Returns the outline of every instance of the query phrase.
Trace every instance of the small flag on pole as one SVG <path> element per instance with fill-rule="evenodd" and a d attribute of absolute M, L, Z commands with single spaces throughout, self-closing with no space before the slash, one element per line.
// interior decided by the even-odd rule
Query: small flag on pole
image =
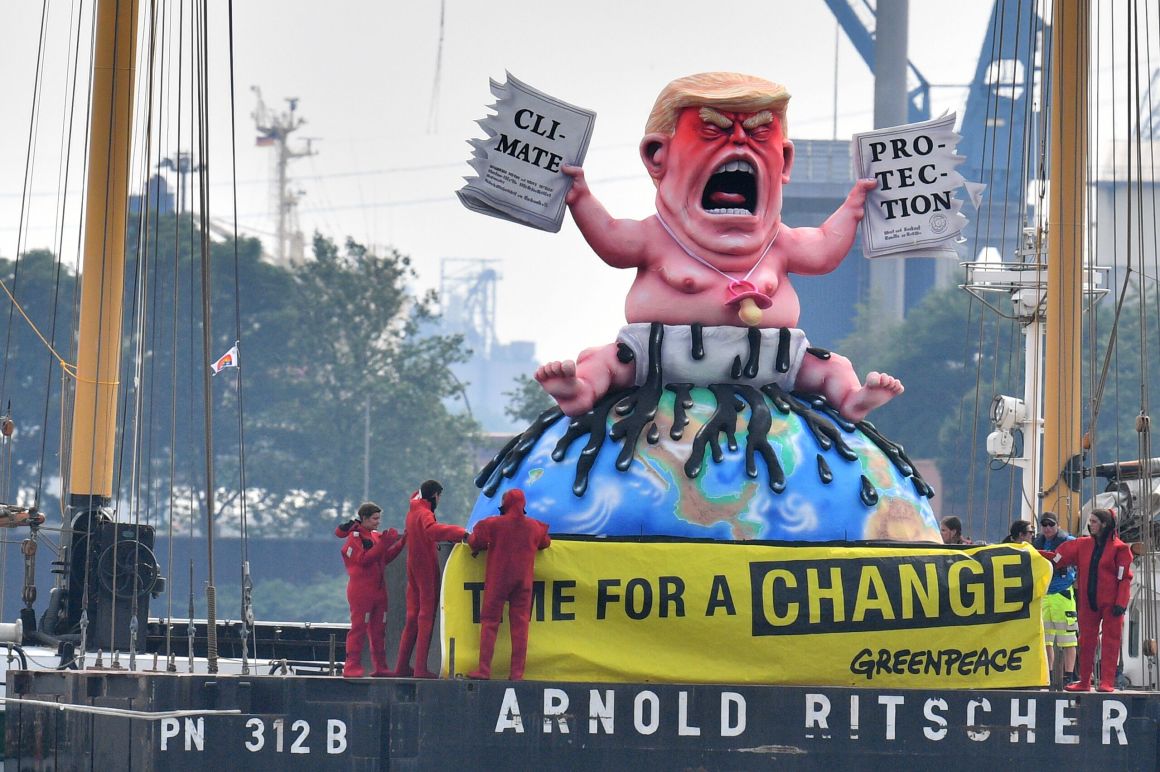
<path fill-rule="evenodd" d="M 218 374 L 223 369 L 239 366 L 239 356 L 238 345 L 236 342 L 228 351 L 215 361 L 210 364 L 211 369 L 214 375 Z"/>

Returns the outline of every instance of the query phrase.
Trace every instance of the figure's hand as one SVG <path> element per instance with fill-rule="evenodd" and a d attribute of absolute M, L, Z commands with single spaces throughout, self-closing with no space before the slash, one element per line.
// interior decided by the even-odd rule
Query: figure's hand
<path fill-rule="evenodd" d="M 1126 608 L 1119 605 L 1115 605 L 1112 610 L 1112 614 L 1117 617 L 1122 616 L 1126 613 Z"/>
<path fill-rule="evenodd" d="M 582 167 L 568 164 L 561 165 L 561 171 L 573 179 L 573 183 L 565 198 L 566 204 L 571 205 L 580 198 L 589 194 L 589 190 L 585 180 L 584 172 Z"/>
<path fill-rule="evenodd" d="M 864 216 L 864 209 L 868 193 L 877 187 L 877 181 L 873 179 L 859 179 L 855 183 L 844 204 L 846 207 L 850 208 L 855 216 L 856 220 L 860 221 Z"/>
<path fill-rule="evenodd" d="M 385 535 L 392 541 L 398 540 L 398 533 L 396 529 L 392 527 L 393 528 L 389 528 Z"/>

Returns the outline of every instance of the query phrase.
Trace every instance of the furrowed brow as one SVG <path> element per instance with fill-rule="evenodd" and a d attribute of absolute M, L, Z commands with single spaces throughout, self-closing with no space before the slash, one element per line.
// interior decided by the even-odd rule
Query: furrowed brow
<path fill-rule="evenodd" d="M 773 114 L 768 110 L 764 110 L 751 116 L 742 123 L 743 129 L 750 130 L 760 126 L 772 123 L 773 119 Z"/>
<path fill-rule="evenodd" d="M 723 114 L 709 107 L 702 107 L 699 111 L 699 116 L 702 121 L 716 126 L 724 130 L 730 129 L 733 125 L 733 121 Z"/>

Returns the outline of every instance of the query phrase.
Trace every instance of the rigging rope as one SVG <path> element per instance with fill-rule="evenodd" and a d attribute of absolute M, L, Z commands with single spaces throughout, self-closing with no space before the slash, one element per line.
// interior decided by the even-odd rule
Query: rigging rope
<path fill-rule="evenodd" d="M 57 227 L 51 324 L 38 323 L 20 295 L 23 288 L 10 279 L 20 277 L 19 247 L 16 277 L 0 281 L 0 293 L 9 299 L 9 348 L 15 339 L 13 322 L 18 314 L 37 339 L 48 356 L 43 425 L 48 429 L 53 388 L 63 388 L 59 421 L 61 478 L 68 484 L 72 458 L 66 431 L 76 384 L 114 388 L 121 418 L 116 427 L 102 427 L 97 411 L 93 411 L 91 429 L 119 433 L 109 501 L 104 501 L 105 492 L 89 487 L 91 511 L 75 524 L 77 540 L 69 554 L 75 556 L 74 604 L 79 603 L 84 641 L 93 640 L 94 629 L 104 634 L 106 622 L 115 630 L 118 617 L 123 622 L 126 609 L 135 621 L 140 610 L 136 593 L 120 609 L 115 605 L 99 620 L 88 617 L 97 565 L 96 535 L 99 524 L 108 520 L 106 513 L 122 512 L 119 520 L 130 520 L 137 528 L 151 520 L 155 473 L 149 461 L 156 433 L 153 424 L 160 359 L 151 355 L 163 342 L 162 325 L 152 323 L 160 308 L 161 273 L 154 268 L 160 225 L 153 188 L 149 187 L 134 215 L 137 231 L 133 275 L 125 277 L 131 300 L 126 323 L 131 332 L 131 359 L 121 366 L 128 368 L 122 373 L 94 372 L 79 376 L 74 350 L 71 363 L 56 331 L 66 320 L 58 318 L 63 281 L 70 275 L 63 261 L 63 228 Z M 178 150 L 185 126 L 182 119 L 184 48 L 181 32 L 171 46 L 171 20 L 176 17 L 176 29 L 181 30 L 184 20 L 184 1 L 176 14 L 171 13 L 170 2 L 151 0 L 147 7 L 148 22 L 138 29 L 138 48 L 147 52 L 138 68 L 148 77 L 148 85 L 134 94 L 134 103 L 125 108 L 140 140 L 133 148 L 130 165 L 135 174 L 148 180 L 151 163 L 162 153 L 168 133 L 155 112 L 169 96 L 167 61 L 177 52 L 177 123 Z M 79 75 L 84 22 L 91 22 L 90 43 L 96 39 L 96 14 L 83 7 L 70 17 L 69 43 L 76 48 L 71 63 L 71 77 L 65 77 L 66 106 L 62 121 L 62 155 L 65 160 L 58 187 L 57 223 L 69 220 L 69 162 L 72 156 L 74 120 L 85 114 L 76 109 L 81 106 L 92 116 L 92 65 L 88 69 L 87 102 L 75 99 L 86 79 Z M 208 154 L 209 137 L 208 118 L 210 85 L 209 80 L 208 3 L 195 4 L 189 20 L 191 40 L 191 102 L 190 121 L 197 146 L 203 157 Z M 207 597 L 211 618 L 216 612 L 216 589 L 213 585 L 213 536 L 216 504 L 211 433 L 213 396 L 204 378 L 202 391 L 207 403 L 204 417 L 206 530 L 209 573 Z M 191 282 L 181 281 L 181 237 L 182 217 L 180 211 L 174 219 L 173 304 L 168 315 L 172 332 L 171 365 L 176 380 L 179 360 L 178 322 L 184 285 L 190 287 L 190 342 L 198 325 L 194 308 L 197 286 L 191 277 L 196 268 L 190 260 Z M 238 441 L 240 464 L 239 518 L 243 549 L 242 574 L 244 586 L 249 586 L 248 559 L 248 500 L 245 476 L 244 408 L 240 375 L 238 371 Z M 191 242 L 200 235 L 200 266 L 202 271 L 201 294 L 202 361 L 207 361 L 212 329 L 209 306 L 213 296 L 210 279 L 211 242 L 207 231 L 196 235 L 190 226 L 188 233 Z M 170 394 L 169 490 L 168 495 L 169 565 L 173 565 L 174 534 L 178 469 L 175 449 L 178 439 L 177 389 Z M 42 76 L 46 54 L 47 1 L 42 7 L 41 37 L 26 167 L 26 181 L 32 176 L 36 129 L 43 96 Z M 130 587 L 140 586 L 141 560 L 131 562 L 114 560 L 109 565 L 114 588 L 120 588 L 131 577 Z M 231 142 L 234 225 L 234 284 L 240 284 L 240 263 L 237 228 L 236 148 Z M 106 230 L 101 249 L 108 249 L 110 218 L 101 212 L 85 212 L 88 203 L 79 206 L 81 225 L 78 229 L 77 256 L 84 254 L 83 220 L 88 216 L 99 218 Z M 230 3 L 230 52 L 231 126 L 235 131 L 233 8 Z M 49 431 L 41 432 L 41 449 L 36 492 L 38 504 L 45 475 Z M 208 222 L 208 174 L 204 172 L 197 179 L 202 220 Z M 234 334 L 241 345 L 240 294 L 235 292 Z M 26 216 L 24 208 L 30 183 L 26 184 L 17 244 L 24 244 Z M 72 306 L 74 317 L 78 311 L 81 273 L 78 265 Z M 198 369 L 198 354 L 191 344 L 189 351 L 191 384 Z M 6 455 L 0 447 L 0 476 L 11 466 L 10 446 Z M 112 311 L 101 305 L 96 313 L 98 326 L 109 319 Z M 73 524 L 64 520 L 61 531 L 64 541 L 73 538 Z M 102 286 L 113 280 L 94 271 L 88 280 Z M 198 509 L 193 486 L 190 490 L 190 516 L 192 520 Z M 1 393 L 12 357 L 6 355 L 0 380 Z M 88 478 L 92 484 L 98 462 L 95 456 L 89 460 Z M 114 558 L 121 529 L 110 529 Z M 210 649 L 215 649 L 216 624 L 209 624 Z M 166 645 L 167 655 L 172 662 L 172 630 L 170 625 Z M 90 134 L 86 133 L 83 145 L 86 155 L 92 151 Z M 126 13 L 130 3 L 117 3 L 116 14 Z M 112 146 L 96 149 L 110 160 Z M 97 360 L 102 361 L 100 346 L 113 344 L 97 340 Z M 8 481 L 0 478 L 0 496 L 7 489 Z M 128 555 L 138 558 L 139 541 Z M 95 46 L 90 45 L 89 62 L 93 62 Z M 73 493 L 84 495 L 81 481 Z M 53 379 L 55 367 L 60 367 L 60 379 Z M 171 593 L 168 620 L 173 619 Z M 123 116 L 109 116 L 110 125 Z M 246 617 L 252 632 L 252 611 Z M 248 592 L 242 611 L 249 608 Z M 198 530 L 190 524 L 190 538 Z M 190 403 L 191 426 L 195 411 Z M 130 510 L 124 513 L 121 498 Z M 0 555 L 0 569 L 6 556 Z"/>
<path fill-rule="evenodd" d="M 19 280 L 20 258 L 23 251 L 24 230 L 27 206 L 30 196 L 30 189 L 34 158 L 34 139 L 37 134 L 37 130 L 43 83 L 43 71 L 47 24 L 47 0 L 42 1 L 40 28 L 31 108 L 30 113 L 24 175 L 22 186 L 20 214 L 18 219 L 16 257 L 14 264 L 13 284 Z M 5 394 L 7 387 L 7 374 L 13 325 L 12 320 L 14 306 L 10 306 L 5 346 L 5 360 L 0 369 L 0 394 Z M 3 283 L 4 290 L 14 302 L 15 298 L 8 289 L 7 285 Z"/>
<path fill-rule="evenodd" d="M 216 615 L 216 595 L 213 541 L 215 517 L 215 486 L 212 427 L 213 405 L 210 370 L 204 364 L 213 361 L 211 314 L 212 287 L 210 269 L 211 254 L 208 227 L 210 212 L 208 193 L 209 164 L 203 164 L 199 171 L 200 215 L 203 226 L 200 232 L 200 251 L 202 318 L 202 383 L 204 402 L 203 414 L 206 482 L 205 501 L 208 582 L 206 589 L 207 615 L 207 651 L 209 673 L 216 673 L 218 650 Z M 194 9 L 200 11 L 199 23 L 195 25 L 197 68 L 198 101 L 201 106 L 198 123 L 198 142 L 201 158 L 209 157 L 208 117 L 209 113 L 208 84 L 209 70 L 207 0 L 203 0 Z"/>
<path fill-rule="evenodd" d="M 7 284 L 0 278 L 0 288 L 8 298 L 10 302 L 10 309 L 15 309 L 27 323 L 29 327 L 57 361 L 65 372 L 76 379 L 76 366 L 70 363 L 57 351 L 55 347 L 32 320 Z M 5 370 L 10 357 L 6 354 L 5 361 Z M 8 329 L 11 330 L 11 322 Z"/>
<path fill-rule="evenodd" d="M 171 377 L 173 382 L 170 392 L 170 440 L 168 444 L 169 482 L 167 529 L 167 565 L 174 570 L 174 526 L 176 502 L 175 490 L 176 482 L 176 444 L 178 435 L 177 420 L 177 379 L 180 282 L 180 226 L 182 213 L 178 209 L 174 217 L 173 250 L 173 281 L 171 326 L 172 336 L 171 359 Z M 166 668 L 168 672 L 176 672 L 176 661 L 172 646 L 173 624 L 173 604 L 176 587 L 171 587 L 167 597 L 167 608 L 165 632 L 166 642 Z M 179 34 L 177 45 L 177 93 L 176 146 L 180 163 L 181 134 L 182 74 L 184 43 L 183 36 Z M 184 0 L 178 4 L 177 26 L 180 31 L 184 18 Z M 192 611 L 187 625 L 192 626 Z M 178 201 L 182 197 L 179 190 Z"/>
<path fill-rule="evenodd" d="M 245 452 L 243 380 L 241 368 L 237 368 L 235 384 L 238 403 L 239 481 L 239 516 L 242 553 L 241 568 L 241 602 L 243 674 L 250 673 L 246 657 L 247 645 L 247 633 L 253 637 L 254 656 L 257 657 L 257 644 L 253 607 L 248 546 L 249 538 L 247 509 L 248 503 L 246 476 Z M 233 220 L 234 320 L 235 345 L 241 350 L 241 286 L 238 243 L 238 232 L 236 126 L 234 35 L 233 0 L 228 3 L 229 27 L 229 57 L 231 147 L 231 177 L 233 185 Z"/>
<path fill-rule="evenodd" d="M 438 104 L 440 93 L 445 23 L 445 0 L 440 0 L 438 33 L 434 75 L 433 78 L 431 98 L 428 115 L 427 130 L 428 134 L 437 132 Z M 232 0 L 231 1 L 231 19 L 232 17 Z M 231 43 L 232 41 L 232 26 L 231 28 Z"/>
<path fill-rule="evenodd" d="M 72 64 L 70 76 L 66 84 L 67 97 L 66 106 L 66 117 L 61 121 L 66 128 L 62 141 L 65 147 L 63 167 L 61 175 L 61 188 L 58 222 L 60 229 L 56 249 L 51 317 L 52 322 L 48 337 L 49 345 L 55 347 L 57 326 L 60 310 L 60 290 L 64 260 L 64 224 L 66 219 L 73 139 L 76 111 L 76 102 L 82 25 L 79 11 L 74 4 L 70 13 L 69 56 Z M 41 492 L 43 485 L 46 462 L 50 408 L 53 393 L 52 378 L 54 357 L 58 363 L 62 357 L 56 355 L 48 357 L 45 379 L 45 395 L 42 421 L 41 444 L 37 467 L 37 480 L 34 493 L 34 506 L 41 509 Z M 72 373 L 62 363 L 60 390 L 62 407 L 65 403 L 69 387 L 68 378 L 75 378 L 75 367 Z M 65 513 L 62 505 L 59 513 L 63 522 Z M 66 457 L 62 452 L 60 457 L 63 463 Z M 74 281 L 74 293 L 78 284 Z M 61 479 L 65 479 L 62 468 Z"/>
<path fill-rule="evenodd" d="M 32 170 L 34 138 L 39 117 L 40 101 L 43 84 L 43 68 L 46 39 L 47 1 L 42 5 L 31 109 L 29 119 L 29 130 L 25 162 L 24 180 L 22 185 L 20 212 L 17 229 L 17 243 L 13 271 L 13 282 L 15 285 L 20 273 L 21 257 L 23 250 L 26 210 L 30 195 L 30 182 Z M 5 283 L 0 280 L 0 284 L 14 303 L 9 307 L 8 322 L 6 333 L 4 362 L 0 370 L 0 395 L 7 393 L 7 373 L 11 350 L 13 310 L 15 299 Z M 7 572 L 8 546 L 4 545 L 0 552 L 0 618 L 3 614 Z M 2 480 L 3 496 L 5 501 L 9 501 L 10 467 L 12 450 L 9 438 L 4 437 L 5 467 Z"/>

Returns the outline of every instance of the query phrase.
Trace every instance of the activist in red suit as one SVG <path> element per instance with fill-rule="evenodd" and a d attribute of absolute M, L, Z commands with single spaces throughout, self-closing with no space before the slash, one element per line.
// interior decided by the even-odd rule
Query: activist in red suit
<path fill-rule="evenodd" d="M 439 596 L 440 577 L 435 544 L 440 541 L 456 542 L 461 540 L 467 535 L 463 527 L 436 522 L 434 513 L 443 489 L 438 481 L 428 480 L 412 495 L 404 532 L 408 542 L 407 567 L 407 611 L 394 674 L 401 677 L 434 678 L 438 675 L 427 671 L 427 658 Z M 413 670 L 410 663 L 413 651 L 417 654 Z"/>
<path fill-rule="evenodd" d="M 1067 691 L 1090 691 L 1096 650 L 1102 633 L 1101 664 L 1099 692 L 1113 692 L 1120 648 L 1123 619 L 1129 600 L 1133 556 L 1129 546 L 1118 538 L 1115 515 L 1111 510 L 1097 509 L 1091 512 L 1087 524 L 1089 535 L 1060 544 L 1054 552 L 1042 551 L 1042 555 L 1055 563 L 1057 567 L 1076 566 L 1078 575 L 1075 585 L 1080 638 L 1080 670 L 1078 682 L 1064 686 Z"/>
<path fill-rule="evenodd" d="M 496 638 L 505 603 L 509 604 L 509 626 L 511 641 L 511 657 L 510 680 L 521 680 L 524 674 L 532 597 L 533 571 L 536 552 L 547 548 L 551 544 L 547 524 L 526 516 L 524 492 L 519 489 L 510 489 L 503 495 L 499 515 L 487 518 L 477 523 L 467 541 L 474 555 L 483 550 L 488 552 L 481 620 L 482 624 L 478 668 L 468 676 L 477 679 L 489 679 Z"/>
<path fill-rule="evenodd" d="M 359 507 L 357 518 L 347 532 L 342 548 L 342 556 L 348 575 L 347 597 L 351 614 L 351 627 L 346 640 L 346 659 L 343 672 L 345 677 L 361 677 L 365 675 L 361 661 L 362 650 L 369 636 L 371 650 L 372 676 L 390 676 L 385 653 L 385 628 L 388 599 L 384 574 L 386 565 L 398 555 L 405 543 L 393 528 L 383 535 L 377 532 L 382 509 L 372 502 L 366 502 Z"/>

